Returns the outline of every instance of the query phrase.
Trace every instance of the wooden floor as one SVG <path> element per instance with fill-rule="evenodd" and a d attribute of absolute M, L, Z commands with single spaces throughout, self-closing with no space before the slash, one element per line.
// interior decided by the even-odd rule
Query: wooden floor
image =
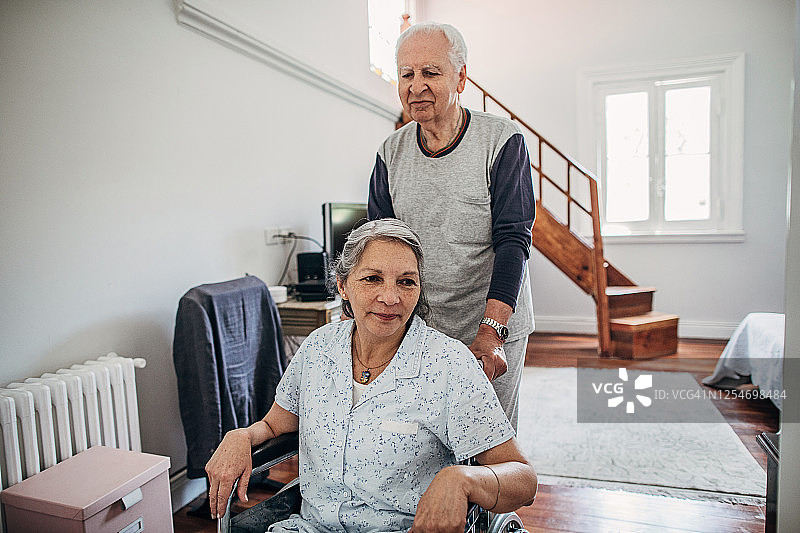
<path fill-rule="evenodd" d="M 741 532 L 752 533 L 764 531 L 765 507 L 687 500 L 598 489 L 540 485 L 535 504 L 517 511 L 529 532 L 692 532 L 715 533 Z M 609 368 L 623 367 L 644 370 L 689 372 L 699 381 L 713 371 L 716 360 L 724 347 L 724 341 L 681 340 L 676 354 L 651 360 L 627 361 L 616 359 L 601 360 L 597 358 L 597 340 L 594 336 L 535 334 L 530 337 L 526 359 L 526 366 L 576 366 L 579 361 Z M 766 466 L 766 457 L 754 438 L 763 431 L 778 431 L 778 410 L 767 400 L 714 399 L 716 406 L 761 466 Z M 174 514 L 175 533 L 216 532 L 215 523 L 187 515 L 188 506 Z M 296 473 L 297 465 L 295 461 L 271 472 L 278 479 L 287 479 Z M 270 491 L 256 488 L 250 491 L 250 502 L 266 497 Z M 192 506 L 201 503 L 199 498 Z"/>

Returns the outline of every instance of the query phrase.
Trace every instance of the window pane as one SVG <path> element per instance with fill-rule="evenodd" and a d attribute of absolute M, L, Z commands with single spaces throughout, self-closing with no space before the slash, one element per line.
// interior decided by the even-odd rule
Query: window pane
<path fill-rule="evenodd" d="M 670 221 L 693 220 L 706 220 L 710 218 L 710 158 L 708 154 L 682 155 L 667 156 L 665 163 L 665 220 Z"/>
<path fill-rule="evenodd" d="M 605 104 L 606 120 L 606 154 L 609 159 L 626 158 L 648 155 L 648 104 L 646 92 L 611 95 L 607 96 Z"/>
<path fill-rule="evenodd" d="M 665 93 L 665 220 L 670 221 L 695 220 L 706 220 L 710 218 L 710 115 L 711 91 L 709 86 L 667 90 Z"/>
<path fill-rule="evenodd" d="M 710 113 L 711 91 L 710 86 L 667 90 L 665 93 L 665 152 L 667 156 L 679 154 L 707 154 L 710 150 Z"/>
<path fill-rule="evenodd" d="M 607 222 L 627 222 L 647 220 L 649 216 L 649 148 L 648 121 L 648 96 L 646 92 L 637 92 L 624 94 L 608 95 L 605 100 L 606 128 L 606 174 L 605 178 L 606 218 Z"/>
<path fill-rule="evenodd" d="M 608 160 L 607 165 L 606 194 L 606 221 L 611 222 L 630 222 L 647 220 L 649 216 L 649 163 L 647 157 Z"/>

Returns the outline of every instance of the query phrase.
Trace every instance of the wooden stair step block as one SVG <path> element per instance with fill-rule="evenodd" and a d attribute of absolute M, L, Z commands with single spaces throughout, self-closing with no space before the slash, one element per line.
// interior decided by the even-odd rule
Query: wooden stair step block
<path fill-rule="evenodd" d="M 639 315 L 643 315 L 652 311 L 653 303 L 653 296 L 656 290 L 656 287 L 628 286 L 614 286 L 607 288 L 606 293 L 608 297 L 610 318 L 615 318 Z"/>
<path fill-rule="evenodd" d="M 678 337 L 677 330 L 679 317 L 673 314 L 651 312 L 641 315 L 611 319 L 611 336 L 614 356 L 629 359 L 643 359 L 672 354 L 677 351 Z"/>

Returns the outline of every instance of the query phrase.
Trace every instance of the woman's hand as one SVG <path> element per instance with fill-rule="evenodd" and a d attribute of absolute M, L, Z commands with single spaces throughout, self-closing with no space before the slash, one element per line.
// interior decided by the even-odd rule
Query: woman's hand
<path fill-rule="evenodd" d="M 252 469 L 251 442 L 247 428 L 233 430 L 228 432 L 207 464 L 205 468 L 210 484 L 209 497 L 211 518 L 219 518 L 225 513 L 234 483 L 239 480 L 237 494 L 241 501 L 247 501 L 247 489 Z"/>
<path fill-rule="evenodd" d="M 410 533 L 434 532 L 439 533 L 463 533 L 466 525 L 466 516 L 468 508 L 468 495 L 466 491 L 467 487 L 465 480 L 469 467 L 457 465 L 445 468 L 437 474 L 421 498 L 418 504 L 414 521 Z"/>
<path fill-rule="evenodd" d="M 236 429 L 228 432 L 207 464 L 205 469 L 210 482 L 209 499 L 211 516 L 217 518 L 224 515 L 234 482 L 239 479 L 237 494 L 241 501 L 247 502 L 247 490 L 252 469 L 252 447 L 283 434 L 296 431 L 299 427 L 299 419 L 296 415 L 274 403 L 265 417 L 246 428 Z"/>
<path fill-rule="evenodd" d="M 535 471 L 521 450 L 515 438 L 511 439 L 477 455 L 476 459 L 482 466 L 455 465 L 443 469 L 435 477 L 418 503 L 416 514 L 410 533 L 434 532 L 439 533 L 463 533 L 465 526 L 469 501 L 497 513 L 509 512 L 533 503 L 536 494 L 538 482 Z"/>

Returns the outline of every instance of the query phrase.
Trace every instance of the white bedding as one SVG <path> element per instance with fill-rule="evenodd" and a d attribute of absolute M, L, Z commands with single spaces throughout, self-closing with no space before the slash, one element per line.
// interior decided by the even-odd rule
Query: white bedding
<path fill-rule="evenodd" d="M 747 315 L 734 332 L 721 355 L 712 375 L 703 379 L 702 383 L 713 387 L 718 386 L 727 379 L 737 380 L 742 377 L 749 376 L 751 380 L 762 392 L 783 390 L 782 382 L 785 318 L 784 314 L 770 313 L 752 313 Z M 782 397 L 773 393 L 771 399 L 780 410 L 782 407 Z"/>

